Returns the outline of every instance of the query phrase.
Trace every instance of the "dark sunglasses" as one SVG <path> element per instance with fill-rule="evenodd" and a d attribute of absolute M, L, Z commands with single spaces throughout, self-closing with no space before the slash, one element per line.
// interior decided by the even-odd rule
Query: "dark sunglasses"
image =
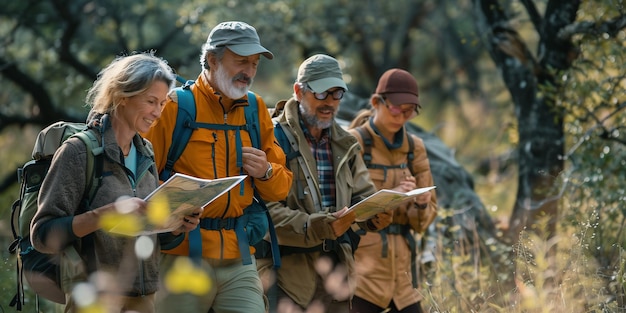
<path fill-rule="evenodd" d="M 340 100 L 343 98 L 345 91 L 344 89 L 340 88 L 333 91 L 325 91 L 320 93 L 316 93 L 316 92 L 312 90 L 308 84 L 306 84 L 306 88 L 314 94 L 315 99 L 319 100 L 323 100 L 327 99 L 328 95 L 332 93 L 332 98 L 335 100 Z"/>

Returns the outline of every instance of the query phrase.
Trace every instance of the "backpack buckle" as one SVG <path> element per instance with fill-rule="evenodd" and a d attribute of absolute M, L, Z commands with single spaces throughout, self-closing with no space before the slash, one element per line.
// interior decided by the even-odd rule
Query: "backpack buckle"
<path fill-rule="evenodd" d="M 20 237 L 18 237 L 9 245 L 8 250 L 10 253 L 11 254 L 15 254 L 17 251 L 17 249 L 22 238 Z"/>
<path fill-rule="evenodd" d="M 230 224 L 231 219 L 227 218 L 225 219 L 219 219 L 218 222 L 218 229 L 224 229 L 228 230 L 232 229 L 232 228 Z"/>
<path fill-rule="evenodd" d="M 322 247 L 322 251 L 325 252 L 330 252 L 335 250 L 336 246 L 336 242 L 335 240 L 331 240 L 325 239 L 327 240 L 323 240 Z"/>

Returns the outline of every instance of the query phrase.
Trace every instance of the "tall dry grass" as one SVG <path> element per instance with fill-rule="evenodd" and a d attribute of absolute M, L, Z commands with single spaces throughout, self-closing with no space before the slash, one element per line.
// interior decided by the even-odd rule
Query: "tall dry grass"
<path fill-rule="evenodd" d="M 579 223 L 577 227 L 562 224 L 553 238 L 539 238 L 534 231 L 524 231 L 514 246 L 505 243 L 480 241 L 480 248 L 469 251 L 461 248 L 461 243 L 440 233 L 436 249 L 436 261 L 423 266 L 422 289 L 425 299 L 423 306 L 427 312 L 460 312 L 537 313 L 626 312 L 625 300 L 626 280 L 626 254 L 624 248 L 617 244 L 613 245 L 617 252 L 618 260 L 613 260 L 614 267 L 602 266 L 595 256 L 589 252 L 589 247 L 597 242 L 590 242 L 587 234 L 591 228 L 589 223 Z M 545 221 L 539 221 L 537 227 L 541 229 L 546 227 Z"/>

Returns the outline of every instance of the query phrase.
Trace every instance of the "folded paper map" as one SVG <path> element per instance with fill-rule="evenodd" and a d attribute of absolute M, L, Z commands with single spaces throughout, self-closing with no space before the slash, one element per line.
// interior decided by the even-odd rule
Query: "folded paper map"
<path fill-rule="evenodd" d="M 177 229 L 182 225 L 184 216 L 191 215 L 195 209 L 205 206 L 240 183 L 248 175 L 235 176 L 216 179 L 203 179 L 187 175 L 176 173 L 144 199 L 148 202 L 148 211 L 146 215 L 139 218 L 139 222 L 129 221 L 138 217 L 134 214 L 124 214 L 116 217 L 120 221 L 107 230 L 114 233 L 133 236 L 167 232 Z M 125 221 L 125 215 L 129 220 Z"/>
<path fill-rule="evenodd" d="M 356 212 L 356 221 L 359 222 L 365 221 L 378 213 L 394 209 L 407 202 L 414 201 L 414 197 L 421 194 L 436 188 L 435 186 L 421 188 L 415 189 L 408 192 L 402 192 L 386 189 L 382 189 L 352 206 L 348 209 L 344 215 L 351 211 Z"/>

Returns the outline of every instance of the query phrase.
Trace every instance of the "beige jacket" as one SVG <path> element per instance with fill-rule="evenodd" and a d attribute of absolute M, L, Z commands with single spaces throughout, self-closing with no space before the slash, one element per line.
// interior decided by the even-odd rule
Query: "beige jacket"
<path fill-rule="evenodd" d="M 357 287 L 355 295 L 385 309 L 393 299 L 399 310 L 421 300 L 421 295 L 412 287 L 411 253 L 405 236 L 398 234 L 387 234 L 387 256 L 382 258 L 383 246 L 383 241 L 380 233 L 369 232 L 361 237 L 360 243 L 355 255 L 357 278 Z M 419 210 L 410 203 L 405 206 L 395 209 L 392 224 L 409 225 L 413 234 L 423 232 L 436 217 L 437 203 L 435 190 L 432 190 L 431 202 L 425 210 Z M 372 138 L 372 146 L 370 150 L 373 164 L 396 165 L 408 162 L 407 155 L 409 148 L 406 132 L 402 146 L 397 149 L 388 150 L 381 137 L 376 134 L 367 122 L 363 125 Z M 434 185 L 424 143 L 420 138 L 412 135 L 414 145 L 414 158 L 412 164 L 415 175 L 417 188 L 425 187 Z M 404 176 L 412 174 L 408 169 L 395 168 L 386 170 L 380 169 L 369 169 L 372 180 L 378 189 L 392 189 L 397 186 Z M 363 140 L 356 129 L 349 130 L 359 141 L 363 147 Z"/>

